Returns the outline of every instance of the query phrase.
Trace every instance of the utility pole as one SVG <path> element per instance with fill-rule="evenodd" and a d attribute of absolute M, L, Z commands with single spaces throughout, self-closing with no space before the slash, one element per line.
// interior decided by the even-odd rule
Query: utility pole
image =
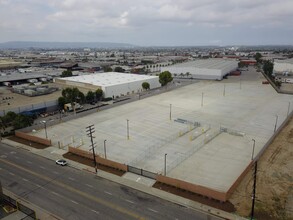
<path fill-rule="evenodd" d="M 202 93 L 201 106 L 202 108 L 203 106 L 203 99 L 204 93 Z"/>
<path fill-rule="evenodd" d="M 253 186 L 252 201 L 251 214 L 251 218 L 249 219 L 253 220 L 254 216 L 254 210 L 255 202 L 256 186 L 257 169 L 257 161 L 255 161 L 254 168 L 254 179 Z"/>
<path fill-rule="evenodd" d="M 90 136 L 91 142 L 91 146 L 90 144 L 91 149 L 89 150 L 92 150 L 93 154 L 95 169 L 96 174 L 97 172 L 97 166 L 95 154 L 95 143 L 93 141 L 93 133 L 95 132 L 94 127 L 94 125 L 91 125 L 85 128 L 87 129 L 86 131 L 89 138 Z"/>

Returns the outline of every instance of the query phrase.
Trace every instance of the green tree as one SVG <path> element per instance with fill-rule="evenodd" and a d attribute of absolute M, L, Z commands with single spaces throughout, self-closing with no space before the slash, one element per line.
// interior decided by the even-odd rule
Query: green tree
<path fill-rule="evenodd" d="M 95 92 L 96 99 L 100 101 L 104 94 L 103 95 L 103 90 L 101 89 L 97 89 Z"/>
<path fill-rule="evenodd" d="M 173 80 L 173 78 L 170 72 L 169 71 L 165 71 L 159 74 L 159 81 L 163 87 L 164 86 L 166 85 Z"/>
<path fill-rule="evenodd" d="M 73 75 L 71 70 L 66 70 L 62 72 L 61 77 L 71 77 Z"/>
<path fill-rule="evenodd" d="M 268 61 L 264 61 L 263 68 L 264 73 L 270 77 L 272 77 L 273 69 L 274 65 L 271 61 L 267 60 Z"/>
<path fill-rule="evenodd" d="M 103 67 L 104 72 L 112 72 L 113 70 L 110 66 L 107 66 Z"/>
<path fill-rule="evenodd" d="M 246 64 L 240 61 L 239 63 L 238 61 L 238 68 L 242 68 L 248 65 L 246 65 Z"/>
<path fill-rule="evenodd" d="M 80 92 L 78 88 L 74 87 L 75 88 L 66 88 L 62 90 L 62 95 L 65 99 L 66 103 L 71 103 L 72 108 L 73 107 L 75 113 L 75 109 L 74 102 L 84 102 L 85 98 L 84 94 L 81 92 Z"/>
<path fill-rule="evenodd" d="M 114 72 L 119 72 L 124 73 L 125 71 L 126 70 L 119 66 L 117 67 L 115 67 Z"/>
<path fill-rule="evenodd" d="M 90 103 L 94 101 L 95 99 L 95 93 L 91 91 L 88 91 L 86 97 L 85 96 L 86 102 Z"/>
<path fill-rule="evenodd" d="M 17 114 L 16 118 L 13 121 L 13 125 L 14 129 L 18 129 L 30 126 L 32 125 L 34 120 L 33 119 L 32 117 L 20 114 Z"/>
<path fill-rule="evenodd" d="M 254 57 L 257 62 L 257 63 L 261 63 L 261 60 L 262 56 L 258 51 L 254 56 Z"/>
<path fill-rule="evenodd" d="M 58 99 L 58 103 L 59 109 L 63 109 L 65 104 L 67 103 L 65 98 L 63 97 L 59 97 Z"/>
<path fill-rule="evenodd" d="M 187 79 L 190 74 L 189 72 L 186 72 L 186 75 Z"/>
<path fill-rule="evenodd" d="M 145 91 L 146 90 L 150 89 L 150 84 L 148 82 L 144 82 L 142 83 L 142 87 Z"/>
<path fill-rule="evenodd" d="M 13 121 L 16 117 L 18 115 L 14 112 L 9 111 L 6 115 L 2 117 L 2 124 L 3 122 L 5 126 L 10 126 L 8 125 L 12 124 Z"/>

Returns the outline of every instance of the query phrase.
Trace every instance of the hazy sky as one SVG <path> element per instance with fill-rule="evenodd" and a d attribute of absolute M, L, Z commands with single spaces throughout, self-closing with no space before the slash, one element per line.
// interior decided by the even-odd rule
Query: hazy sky
<path fill-rule="evenodd" d="M 31 41 L 106 42 L 129 43 L 142 46 L 159 46 L 210 45 L 231 45 L 240 44 L 244 45 L 261 44 L 293 44 L 293 0 L 0 0 L 0 42 L 13 41 Z"/>

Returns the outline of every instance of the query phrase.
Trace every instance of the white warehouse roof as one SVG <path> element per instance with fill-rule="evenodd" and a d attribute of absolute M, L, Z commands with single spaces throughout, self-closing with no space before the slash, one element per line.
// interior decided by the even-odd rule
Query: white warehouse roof
<path fill-rule="evenodd" d="M 214 58 L 216 59 L 199 59 L 194 61 L 183 63 L 177 64 L 172 66 L 164 67 L 161 68 L 161 71 L 166 71 L 166 70 L 170 71 L 173 75 L 175 74 L 180 75 L 181 73 L 186 74 L 187 72 L 192 75 L 192 77 L 200 79 L 211 79 L 216 80 L 214 79 L 220 80 L 224 77 L 223 76 L 234 70 L 238 67 L 238 63 L 236 60 L 218 59 Z"/>
<path fill-rule="evenodd" d="M 125 73 L 111 72 L 107 72 L 105 73 L 99 73 L 62 78 L 58 78 L 57 81 L 62 83 L 66 85 L 81 87 L 86 88 L 92 90 L 98 88 L 102 89 L 105 97 L 118 97 L 127 95 L 142 92 L 142 82 L 148 82 L 150 86 L 150 89 L 157 88 L 161 86 L 159 82 L 159 76 L 152 76 L 132 74 Z"/>
<path fill-rule="evenodd" d="M 293 59 L 280 60 L 276 60 L 275 58 L 274 63 L 274 71 L 277 72 L 293 72 Z"/>
<path fill-rule="evenodd" d="M 117 85 L 139 81 L 142 81 L 155 78 L 158 78 L 158 76 L 152 76 L 142 75 L 132 74 L 113 72 L 107 72 L 105 73 L 98 73 L 86 75 L 76 76 L 71 77 L 63 78 L 64 80 L 78 82 L 92 84 L 92 85 L 104 87 Z"/>

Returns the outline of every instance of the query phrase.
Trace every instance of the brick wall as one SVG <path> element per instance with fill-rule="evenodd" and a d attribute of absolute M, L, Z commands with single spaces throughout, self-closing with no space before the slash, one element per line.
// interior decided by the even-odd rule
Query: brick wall
<path fill-rule="evenodd" d="M 15 131 L 15 136 L 22 138 L 26 140 L 27 140 L 38 143 L 43 144 L 47 146 L 51 146 L 51 140 L 42 138 L 40 137 L 38 137 L 31 135 L 28 134 L 20 131 Z"/>
<path fill-rule="evenodd" d="M 158 175 L 157 177 L 157 181 L 169 185 L 198 194 L 211 198 L 221 201 L 225 202 L 227 200 L 226 193 L 222 192 L 219 192 L 212 189 L 194 184 L 190 183 L 180 180 L 168 177 L 162 175 Z"/>
<path fill-rule="evenodd" d="M 121 170 L 123 171 L 127 171 L 127 165 L 123 164 L 113 161 L 103 158 L 102 158 L 97 155 L 96 156 L 96 162 L 99 164 L 114 168 L 115 169 Z M 68 151 L 72 153 L 86 158 L 93 159 L 93 154 L 89 152 L 79 149 L 73 147 L 69 147 Z"/>

